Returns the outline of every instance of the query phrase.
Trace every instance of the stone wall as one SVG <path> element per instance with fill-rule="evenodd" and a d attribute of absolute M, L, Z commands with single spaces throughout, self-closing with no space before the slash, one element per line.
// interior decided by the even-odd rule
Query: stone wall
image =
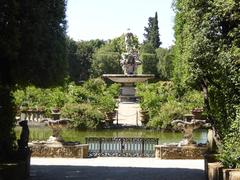
<path fill-rule="evenodd" d="M 32 152 L 32 157 L 64 157 L 72 158 L 70 157 L 77 158 L 87 158 L 88 156 L 88 144 L 75 145 L 51 146 L 44 144 L 32 144 L 30 147 L 30 148 Z"/>
<path fill-rule="evenodd" d="M 207 151 L 207 147 L 205 146 L 201 147 L 197 146 L 180 146 L 182 147 L 175 146 L 157 145 L 155 147 L 155 156 L 156 158 L 165 159 L 201 159 L 205 158 L 203 156 Z"/>

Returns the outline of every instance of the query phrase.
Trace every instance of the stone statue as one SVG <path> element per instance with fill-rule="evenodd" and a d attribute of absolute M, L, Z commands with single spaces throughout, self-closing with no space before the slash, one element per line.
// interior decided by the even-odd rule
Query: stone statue
<path fill-rule="evenodd" d="M 122 57 L 120 61 L 120 63 L 124 72 L 125 75 L 134 74 L 135 74 L 136 68 L 137 70 L 137 65 L 141 64 L 140 59 L 139 61 L 139 56 L 137 51 L 133 44 L 133 34 L 131 32 L 127 32 L 125 35 L 125 39 L 126 51 L 128 52 L 126 52 L 121 55 Z"/>
<path fill-rule="evenodd" d="M 19 150 L 21 150 L 28 149 L 29 133 L 28 122 L 27 120 L 23 120 L 19 122 L 19 124 L 22 128 L 21 134 L 20 135 L 20 139 L 18 140 L 18 144 Z"/>
<path fill-rule="evenodd" d="M 181 129 L 184 133 L 184 137 L 182 141 L 178 144 L 181 146 L 182 145 L 189 145 L 197 143 L 193 140 L 193 131 L 201 127 L 210 127 L 210 124 L 205 122 L 207 121 L 205 120 L 200 120 L 192 119 L 190 122 L 185 120 L 174 120 L 173 119 L 172 124 L 176 124 L 177 127 Z"/>
<path fill-rule="evenodd" d="M 63 128 L 63 127 L 67 126 L 67 124 L 71 121 L 67 119 L 56 119 L 58 120 L 50 119 L 44 119 L 40 122 L 47 122 L 47 124 L 52 130 L 52 135 L 49 137 L 48 142 L 56 143 L 61 142 L 63 142 L 64 141 L 60 134 Z"/>

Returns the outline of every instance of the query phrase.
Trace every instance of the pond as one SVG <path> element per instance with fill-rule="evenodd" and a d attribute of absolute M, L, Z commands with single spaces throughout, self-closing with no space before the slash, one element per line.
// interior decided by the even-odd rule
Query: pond
<path fill-rule="evenodd" d="M 85 138 L 88 137 L 126 137 L 147 138 L 159 138 L 159 144 L 170 143 L 176 143 L 180 141 L 183 137 L 183 134 L 179 132 L 163 132 L 155 130 L 138 129 L 132 128 L 125 128 L 123 129 L 114 129 L 92 130 L 83 130 L 63 129 L 63 130 L 61 134 L 65 141 L 77 141 L 83 143 L 85 143 Z M 30 127 L 30 141 L 37 140 L 47 140 L 52 133 L 51 129 L 47 127 L 43 126 L 44 127 Z M 199 143 L 206 143 L 207 141 L 207 130 L 199 130 L 194 132 L 194 140 L 198 142 Z M 17 136 L 19 139 L 19 136 L 21 129 L 20 127 L 16 127 L 15 131 L 16 131 Z"/>

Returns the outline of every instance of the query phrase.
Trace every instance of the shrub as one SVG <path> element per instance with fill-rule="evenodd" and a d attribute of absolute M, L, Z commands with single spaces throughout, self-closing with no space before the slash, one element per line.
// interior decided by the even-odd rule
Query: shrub
<path fill-rule="evenodd" d="M 91 102 L 95 102 L 96 100 L 96 95 L 91 92 L 87 89 L 82 86 L 77 86 L 73 84 L 70 84 L 68 87 L 68 91 L 66 95 L 68 97 L 66 97 L 68 101 L 66 102 L 71 103 L 82 103 L 86 102 L 90 103 Z"/>
<path fill-rule="evenodd" d="M 225 136 L 223 142 L 220 147 L 219 152 L 220 154 L 218 158 L 226 168 L 240 168 L 240 142 L 239 138 L 240 134 L 240 106 L 239 106 L 237 107 L 236 108 L 236 115 L 235 119 L 232 119 L 231 127 L 228 135 Z"/>
<path fill-rule="evenodd" d="M 174 119 L 182 119 L 184 114 L 190 113 L 193 108 L 199 107 L 199 108 L 203 107 L 203 94 L 195 90 L 191 90 L 186 91 L 182 97 L 177 99 L 175 96 L 176 92 L 176 88 L 171 81 L 160 81 L 160 82 L 149 84 L 148 85 L 144 84 L 137 84 L 137 95 L 141 97 L 140 103 L 141 109 L 148 112 L 150 120 L 146 126 L 157 128 L 166 128 L 171 127 L 171 121 Z"/>
<path fill-rule="evenodd" d="M 115 110 L 116 106 L 116 101 L 111 95 L 107 95 L 107 94 L 103 96 L 99 96 L 96 105 L 99 109 L 101 112 L 105 113 L 109 112 L 113 112 Z"/>
<path fill-rule="evenodd" d="M 71 119 L 71 127 L 73 128 L 80 129 L 84 129 L 88 128 L 93 129 L 99 128 L 101 124 L 101 121 L 104 120 L 104 114 L 101 112 L 95 107 L 90 104 L 85 103 L 79 104 L 73 103 L 69 104 L 68 102 L 62 109 L 62 112 L 61 116 L 65 118 Z"/>
<path fill-rule="evenodd" d="M 202 108 L 204 106 L 204 102 L 203 93 L 199 91 L 195 90 L 191 90 L 187 91 L 181 99 L 181 102 L 183 102 L 186 109 L 190 111 L 195 108 Z"/>
<path fill-rule="evenodd" d="M 182 103 L 175 101 L 169 101 L 165 103 L 160 107 L 158 112 L 157 113 L 148 124 L 149 127 L 162 128 L 167 128 L 171 127 L 171 121 L 175 119 L 183 119 L 183 115 L 187 112 Z"/>
<path fill-rule="evenodd" d="M 83 84 L 83 87 L 87 90 L 95 94 L 103 94 L 103 93 L 106 89 L 106 83 L 100 78 L 94 78 L 96 79 L 91 79 L 87 81 Z"/>
<path fill-rule="evenodd" d="M 111 84 L 107 89 L 107 92 L 105 94 L 107 93 L 111 95 L 113 97 L 118 97 L 120 88 L 120 84 L 114 83 L 115 84 Z"/>

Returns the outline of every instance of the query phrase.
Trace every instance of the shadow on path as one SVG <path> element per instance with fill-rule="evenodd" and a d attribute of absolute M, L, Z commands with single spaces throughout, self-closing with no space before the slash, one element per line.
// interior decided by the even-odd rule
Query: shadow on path
<path fill-rule="evenodd" d="M 135 168 L 129 167 L 104 167 L 82 166 L 75 166 L 49 165 L 51 166 L 43 165 L 32 165 L 31 167 L 30 180 L 89 180 L 205 180 L 204 170 L 195 169 L 175 168 L 141 168 L 133 167 Z"/>

